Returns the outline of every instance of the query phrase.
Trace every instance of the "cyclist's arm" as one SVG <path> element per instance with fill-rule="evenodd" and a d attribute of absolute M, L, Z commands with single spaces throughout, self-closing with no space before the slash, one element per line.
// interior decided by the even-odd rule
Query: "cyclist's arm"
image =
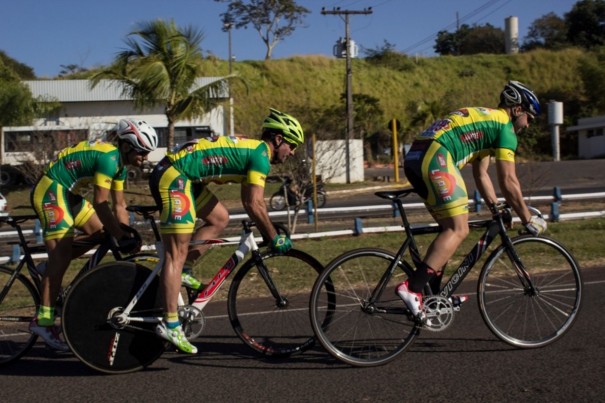
<path fill-rule="evenodd" d="M 106 230 L 113 236 L 118 239 L 121 239 L 128 236 L 119 226 L 119 222 L 109 206 L 110 189 L 96 185 L 94 187 L 93 207 L 97 213 L 100 220 Z"/>
<path fill-rule="evenodd" d="M 531 217 L 531 215 L 523 199 L 521 187 L 516 174 L 516 169 L 514 161 L 510 161 L 501 159 L 496 161 L 497 172 L 500 188 L 507 202 L 514 210 L 523 224 L 528 223 Z"/>
<path fill-rule="evenodd" d="M 126 209 L 127 205 L 124 196 L 123 190 L 112 190 L 111 193 L 113 202 L 112 205 L 113 213 L 120 223 L 127 225 L 129 224 L 129 214 Z"/>
<path fill-rule="evenodd" d="M 490 157 L 486 155 L 486 157 L 474 159 L 472 163 L 473 175 L 478 189 L 481 195 L 485 201 L 488 205 L 496 204 L 498 200 L 493 184 L 489 176 L 488 172 Z"/>
<path fill-rule="evenodd" d="M 264 186 L 242 183 L 241 190 L 241 196 L 243 205 L 250 218 L 256 223 L 257 227 L 267 239 L 272 239 L 275 237 L 276 233 L 268 214 L 266 204 L 264 200 Z"/>

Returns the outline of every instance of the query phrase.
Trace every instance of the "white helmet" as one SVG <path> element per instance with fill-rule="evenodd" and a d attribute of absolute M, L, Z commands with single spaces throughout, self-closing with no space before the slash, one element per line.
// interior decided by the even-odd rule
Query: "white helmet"
<path fill-rule="evenodd" d="M 137 151 L 150 152 L 155 150 L 158 144 L 158 138 L 155 129 L 142 120 L 128 119 L 121 119 L 118 124 L 117 131 L 117 136 L 119 139 L 128 143 Z"/>

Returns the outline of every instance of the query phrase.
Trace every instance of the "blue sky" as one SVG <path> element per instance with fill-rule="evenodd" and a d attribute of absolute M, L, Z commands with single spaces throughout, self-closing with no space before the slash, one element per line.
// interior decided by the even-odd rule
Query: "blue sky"
<path fill-rule="evenodd" d="M 220 14 L 226 10 L 226 4 L 208 0 L 21 0 L 3 2 L 0 20 L 0 49 L 13 58 L 32 67 L 38 77 L 54 77 L 60 72 L 61 65 L 76 64 L 87 68 L 110 64 L 116 53 L 124 48 L 124 40 L 138 22 L 156 19 L 174 19 L 178 26 L 192 25 L 204 32 L 202 48 L 205 54 L 211 53 L 222 59 L 228 59 L 228 34 L 222 31 Z M 576 4 L 574 0 L 333 0 L 297 0 L 298 4 L 305 6 L 312 12 L 306 17 L 304 26 L 297 28 L 294 34 L 277 45 L 273 53 L 273 58 L 315 54 L 331 56 L 333 46 L 345 33 L 344 17 L 321 14 L 321 9 L 362 10 L 372 6 L 372 15 L 350 15 L 351 38 L 360 46 L 362 56 L 363 49 L 376 49 L 382 47 L 385 39 L 397 49 L 411 55 L 432 56 L 435 34 L 442 30 L 454 31 L 458 20 L 460 24 L 490 24 L 504 29 L 504 19 L 509 16 L 518 16 L 521 42 L 533 21 L 552 11 L 561 17 Z M 236 60 L 263 60 L 265 53 L 265 46 L 253 28 L 232 31 L 232 52 Z"/>

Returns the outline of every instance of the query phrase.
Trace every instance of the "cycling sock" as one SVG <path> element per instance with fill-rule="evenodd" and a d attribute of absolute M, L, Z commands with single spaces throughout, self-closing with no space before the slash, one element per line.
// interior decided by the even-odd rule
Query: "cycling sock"
<path fill-rule="evenodd" d="M 429 281 L 429 285 L 433 294 L 435 295 L 439 294 L 439 293 L 441 289 L 441 284 L 443 276 L 443 271 L 436 271 L 432 269 L 428 269 L 428 273 L 430 276 Z"/>
<path fill-rule="evenodd" d="M 177 312 L 167 312 L 164 318 L 166 325 L 169 329 L 174 329 L 181 325 L 180 324 Z"/>
<path fill-rule="evenodd" d="M 422 293 L 424 287 L 427 283 L 430 276 L 428 271 L 429 269 L 434 272 L 434 270 L 430 269 L 423 261 L 417 269 L 409 279 L 409 290 L 418 293 Z"/>
<path fill-rule="evenodd" d="M 54 325 L 54 307 L 51 307 L 40 305 L 37 314 L 37 322 L 39 326 L 50 326 Z"/>

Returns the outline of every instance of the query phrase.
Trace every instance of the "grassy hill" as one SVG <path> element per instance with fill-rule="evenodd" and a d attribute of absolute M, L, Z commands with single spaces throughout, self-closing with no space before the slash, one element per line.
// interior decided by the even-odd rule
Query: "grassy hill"
<path fill-rule="evenodd" d="M 394 117 L 402 121 L 405 128 L 410 121 L 410 105 L 422 103 L 439 102 L 447 109 L 473 105 L 496 106 L 501 88 L 507 80 L 514 79 L 527 83 L 538 93 L 545 108 L 549 98 L 576 104 L 578 99 L 565 99 L 583 94 L 583 84 L 578 73 L 579 63 L 588 54 L 578 49 L 568 49 L 559 52 L 541 50 L 514 55 L 485 55 L 414 58 L 399 55 L 389 60 L 354 59 L 352 63 L 353 93 L 363 93 L 379 99 L 386 121 Z M 257 133 L 262 118 L 270 106 L 296 114 L 307 131 L 316 131 L 314 114 L 341 102 L 339 97 L 346 91 L 345 70 L 345 60 L 316 56 L 307 56 L 266 61 L 243 61 L 234 63 L 232 70 L 247 82 L 247 90 L 242 84 L 234 87 L 236 132 L 251 134 Z M 228 71 L 227 61 L 207 60 L 205 70 L 208 75 L 225 75 Z M 570 111 L 566 106 L 566 115 Z"/>

